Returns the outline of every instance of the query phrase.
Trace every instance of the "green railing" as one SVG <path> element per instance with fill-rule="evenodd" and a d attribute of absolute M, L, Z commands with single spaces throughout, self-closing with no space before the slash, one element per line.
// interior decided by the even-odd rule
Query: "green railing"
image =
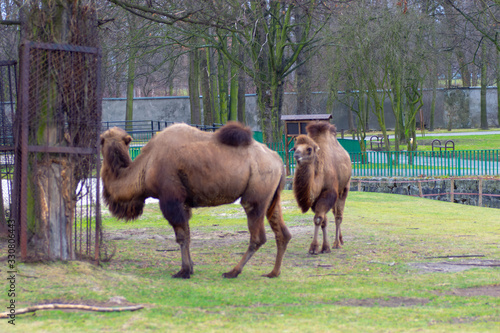
<path fill-rule="evenodd" d="M 143 146 L 138 146 L 138 145 L 136 146 L 130 146 L 129 149 L 129 153 L 131 157 L 132 161 L 133 160 L 140 154 L 140 151 Z"/>
<path fill-rule="evenodd" d="M 271 143 L 266 143 L 267 147 L 274 151 L 278 153 L 282 160 L 284 165 L 286 166 L 286 152 L 284 146 L 286 145 L 282 142 L 275 142 Z M 295 165 L 294 154 L 293 152 L 289 152 L 289 162 L 290 173 L 293 174 L 295 169 Z M 289 151 L 294 145 L 294 141 L 292 140 L 289 145 L 288 150 Z"/>
<path fill-rule="evenodd" d="M 372 151 L 357 153 L 350 153 L 351 157 L 353 169 L 352 176 L 406 177 L 431 176 L 471 176 L 488 175 L 492 176 L 500 175 L 500 150 L 462 150 L 435 152 L 427 151 L 402 151 L 378 152 Z"/>

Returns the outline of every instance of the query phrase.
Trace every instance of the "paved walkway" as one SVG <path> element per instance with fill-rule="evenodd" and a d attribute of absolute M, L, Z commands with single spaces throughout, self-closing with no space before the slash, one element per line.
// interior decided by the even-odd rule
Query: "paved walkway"
<path fill-rule="evenodd" d="M 434 133 L 429 131 L 425 131 L 425 136 L 440 137 L 461 136 L 485 135 L 491 135 L 500 134 L 500 130 L 498 131 L 484 131 L 464 132 L 460 132 L 440 133 Z M 416 136 L 418 137 L 422 137 L 422 134 L 418 131 L 417 130 Z M 389 135 L 389 138 L 394 138 L 394 135 Z"/>

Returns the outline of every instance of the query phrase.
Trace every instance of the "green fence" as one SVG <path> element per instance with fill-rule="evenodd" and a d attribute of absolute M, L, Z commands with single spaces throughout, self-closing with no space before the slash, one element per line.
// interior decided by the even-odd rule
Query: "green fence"
<path fill-rule="evenodd" d="M 380 152 L 370 151 L 350 154 L 353 162 L 353 176 L 407 177 L 430 176 L 473 176 L 486 175 L 493 176 L 500 175 L 500 165 L 499 160 L 500 154 L 500 150 L 462 150 L 435 152 L 427 151 L 418 151 Z"/>

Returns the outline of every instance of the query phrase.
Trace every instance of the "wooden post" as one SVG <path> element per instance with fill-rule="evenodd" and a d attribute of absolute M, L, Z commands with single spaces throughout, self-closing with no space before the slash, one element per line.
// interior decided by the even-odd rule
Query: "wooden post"
<path fill-rule="evenodd" d="M 481 178 L 479 178 L 478 189 L 479 194 L 478 203 L 478 207 L 482 207 L 482 200 L 483 184 L 483 179 Z"/>
<path fill-rule="evenodd" d="M 454 179 L 451 179 L 450 182 L 450 202 L 454 202 Z"/>

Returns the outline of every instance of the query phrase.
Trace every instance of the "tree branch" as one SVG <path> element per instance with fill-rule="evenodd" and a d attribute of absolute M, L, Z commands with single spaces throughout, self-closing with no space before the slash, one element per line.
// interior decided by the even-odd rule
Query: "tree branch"
<path fill-rule="evenodd" d="M 0 25 L 21 25 L 21 21 L 7 20 L 0 20 Z"/>
<path fill-rule="evenodd" d="M 82 310 L 100 312 L 111 312 L 134 311 L 139 310 L 145 307 L 141 305 L 118 307 L 98 307 L 85 305 L 63 304 L 46 304 L 44 305 L 37 305 L 25 308 L 20 309 L 15 312 L 16 315 L 23 314 L 31 312 L 35 312 L 39 310 L 69 309 L 75 310 Z M 7 311 L 7 312 L 0 313 L 0 318 L 2 319 L 9 318 L 11 312 Z"/>

